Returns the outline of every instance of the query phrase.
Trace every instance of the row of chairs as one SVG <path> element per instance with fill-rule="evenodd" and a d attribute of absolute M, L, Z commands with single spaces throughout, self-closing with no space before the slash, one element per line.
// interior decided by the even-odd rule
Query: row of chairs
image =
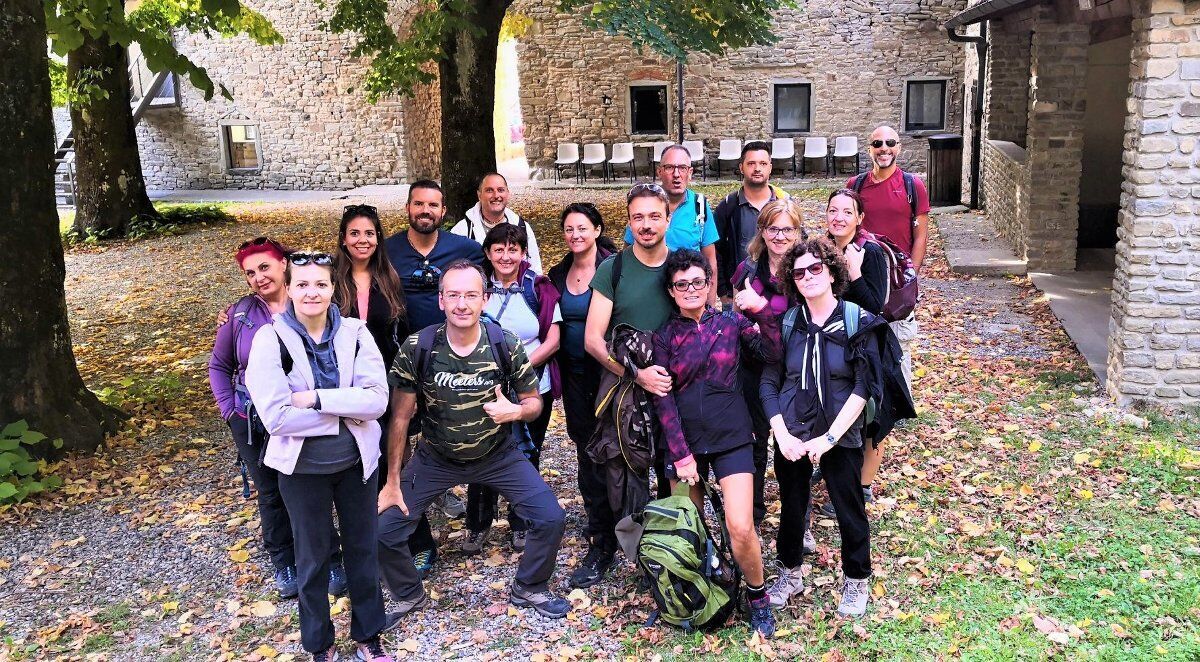
<path fill-rule="evenodd" d="M 555 181 L 558 182 L 564 170 L 574 169 L 577 181 L 586 182 L 589 168 L 600 167 L 605 181 L 615 177 L 615 167 L 624 166 L 628 168 L 631 183 L 637 177 L 637 170 L 633 142 L 621 142 L 612 144 L 611 156 L 606 155 L 606 146 L 602 143 L 585 143 L 581 154 L 578 143 L 558 143 L 555 163 Z M 825 174 L 834 173 L 839 159 L 855 159 L 854 175 L 860 172 L 860 154 L 857 136 L 836 136 L 831 152 L 828 138 L 820 136 L 804 137 L 804 148 L 799 157 L 800 176 L 807 174 L 806 165 L 807 160 L 823 160 Z M 770 140 L 772 161 L 791 161 L 793 176 L 797 170 L 797 156 L 794 139 L 789 138 L 775 138 Z M 721 139 L 716 160 L 716 175 L 719 180 L 722 161 L 740 162 L 743 141 L 735 139 Z M 703 140 L 694 140 L 681 143 L 691 156 L 693 165 L 699 164 L 702 178 L 707 179 L 707 162 Z M 670 141 L 653 142 L 651 166 L 658 163 L 664 150 L 675 143 Z"/>

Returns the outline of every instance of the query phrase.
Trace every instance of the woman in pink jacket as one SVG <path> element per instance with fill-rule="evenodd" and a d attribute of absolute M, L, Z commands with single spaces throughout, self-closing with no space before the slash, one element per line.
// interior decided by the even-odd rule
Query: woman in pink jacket
<path fill-rule="evenodd" d="M 285 277 L 290 301 L 286 309 L 254 335 L 244 381 L 270 438 L 262 462 L 280 473 L 278 485 L 292 522 L 299 589 L 299 608 L 302 646 L 319 662 L 338 660 L 327 595 L 333 507 L 337 508 L 345 566 L 352 605 L 351 636 L 358 644 L 355 658 L 372 662 L 390 661 L 378 638 L 388 625 L 378 578 L 376 531 L 376 486 L 381 428 L 377 422 L 388 402 L 386 372 L 379 349 L 363 321 L 342 317 L 336 305 L 330 305 L 334 291 L 332 259 L 327 253 L 294 253 L 289 256 Z"/>

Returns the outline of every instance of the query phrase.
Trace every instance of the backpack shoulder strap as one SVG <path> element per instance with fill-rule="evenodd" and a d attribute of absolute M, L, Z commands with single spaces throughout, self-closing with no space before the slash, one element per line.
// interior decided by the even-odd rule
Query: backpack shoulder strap
<path fill-rule="evenodd" d="M 917 226 L 917 198 L 915 190 L 915 181 L 914 176 L 909 173 L 901 171 L 903 182 L 910 208 L 910 219 L 913 225 Z"/>
<path fill-rule="evenodd" d="M 275 332 L 279 344 L 281 363 L 282 368 L 285 375 L 290 374 L 294 366 L 294 360 L 281 337 L 276 330 Z"/>
<path fill-rule="evenodd" d="M 531 275 L 529 271 L 527 271 L 522 283 L 522 295 L 526 303 L 534 317 L 538 317 L 540 310 L 540 301 L 536 289 L 536 278 Z"/>
<path fill-rule="evenodd" d="M 417 378 L 423 380 L 428 378 L 427 371 L 431 363 L 431 356 L 435 339 L 439 326 L 435 325 L 431 325 L 421 330 L 418 335 L 417 346 L 417 354 L 415 358 L 415 366 Z"/>
<path fill-rule="evenodd" d="M 788 342 L 794 330 L 800 307 L 801 306 L 797 305 L 790 308 L 784 313 L 781 323 L 781 335 L 784 346 Z"/>
<path fill-rule="evenodd" d="M 695 191 L 694 196 L 696 213 L 697 225 L 700 231 L 700 240 L 703 241 L 703 231 L 707 218 L 707 207 L 706 200 L 703 194 Z"/>
<path fill-rule="evenodd" d="M 848 339 L 853 337 L 858 331 L 861 319 L 861 307 L 857 304 L 851 301 L 845 300 L 843 310 L 843 320 Z"/>
<path fill-rule="evenodd" d="M 616 300 L 617 286 L 620 281 L 623 262 L 623 258 L 627 248 L 617 252 L 613 262 L 610 279 L 614 302 Z"/>
<path fill-rule="evenodd" d="M 853 183 L 852 189 L 857 193 L 861 192 L 861 188 L 862 189 L 867 177 L 869 176 L 869 172 L 865 172 L 857 175 Z"/>
<path fill-rule="evenodd" d="M 512 380 L 512 369 L 511 358 L 502 327 L 498 324 L 490 321 L 483 321 L 484 327 L 490 350 L 495 361 L 502 371 L 504 382 L 508 385 Z"/>

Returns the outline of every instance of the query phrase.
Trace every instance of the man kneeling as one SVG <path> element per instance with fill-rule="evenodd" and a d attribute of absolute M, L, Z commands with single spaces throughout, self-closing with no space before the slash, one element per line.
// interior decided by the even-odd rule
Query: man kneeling
<path fill-rule="evenodd" d="M 564 618 L 571 606 L 548 589 L 564 529 L 564 513 L 551 490 L 514 442 L 511 426 L 536 419 L 542 407 L 537 376 L 518 338 L 489 321 L 479 321 L 487 298 L 483 271 L 471 261 L 448 264 L 440 280 L 439 305 L 446 313 L 446 324 L 431 326 L 407 338 L 388 374 L 392 392 L 387 464 L 388 482 L 379 495 L 379 560 L 382 574 L 403 614 L 421 607 L 428 601 L 419 576 L 412 563 L 407 543 L 423 512 L 436 497 L 455 485 L 467 483 L 488 486 L 503 495 L 513 506 L 516 516 L 528 522 L 527 544 L 511 588 L 510 602 L 552 618 Z M 408 426 L 420 404 L 423 415 L 423 439 L 401 472 Z M 515 392 L 518 404 L 509 399 Z"/>

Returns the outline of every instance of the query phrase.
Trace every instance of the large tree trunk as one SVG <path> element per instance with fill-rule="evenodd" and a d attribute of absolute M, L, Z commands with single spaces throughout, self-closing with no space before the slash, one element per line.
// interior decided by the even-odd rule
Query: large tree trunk
<path fill-rule="evenodd" d="M 0 208 L 0 356 L 0 425 L 25 419 L 31 428 L 64 441 L 64 449 L 92 450 L 101 444 L 105 434 L 115 430 L 116 412 L 102 405 L 84 385 L 76 367 L 71 344 L 64 289 L 65 268 L 53 187 L 53 142 L 44 7 L 41 0 L 7 0 L 0 16 L 0 118 Z"/>
<path fill-rule="evenodd" d="M 445 56 L 439 63 L 442 117 L 441 132 L 442 183 L 446 190 L 447 220 L 460 218 L 477 201 L 475 190 L 482 176 L 496 168 L 495 139 L 493 125 L 497 52 L 503 17 L 512 0 L 470 0 L 474 11 L 466 18 L 483 30 L 478 36 L 463 30 L 454 30 L 442 41 Z"/>
<path fill-rule="evenodd" d="M 130 103 L 130 84 L 126 51 L 120 45 L 109 43 L 106 37 L 95 39 L 85 32 L 84 43 L 68 55 L 67 70 L 68 86 L 75 86 L 81 71 L 102 72 L 93 82 L 108 95 L 95 95 L 71 105 L 71 118 L 75 142 L 78 191 L 74 228 L 77 232 L 94 234 L 104 237 L 119 237 L 125 234 L 130 221 L 136 217 L 158 217 L 147 195 Z"/>

